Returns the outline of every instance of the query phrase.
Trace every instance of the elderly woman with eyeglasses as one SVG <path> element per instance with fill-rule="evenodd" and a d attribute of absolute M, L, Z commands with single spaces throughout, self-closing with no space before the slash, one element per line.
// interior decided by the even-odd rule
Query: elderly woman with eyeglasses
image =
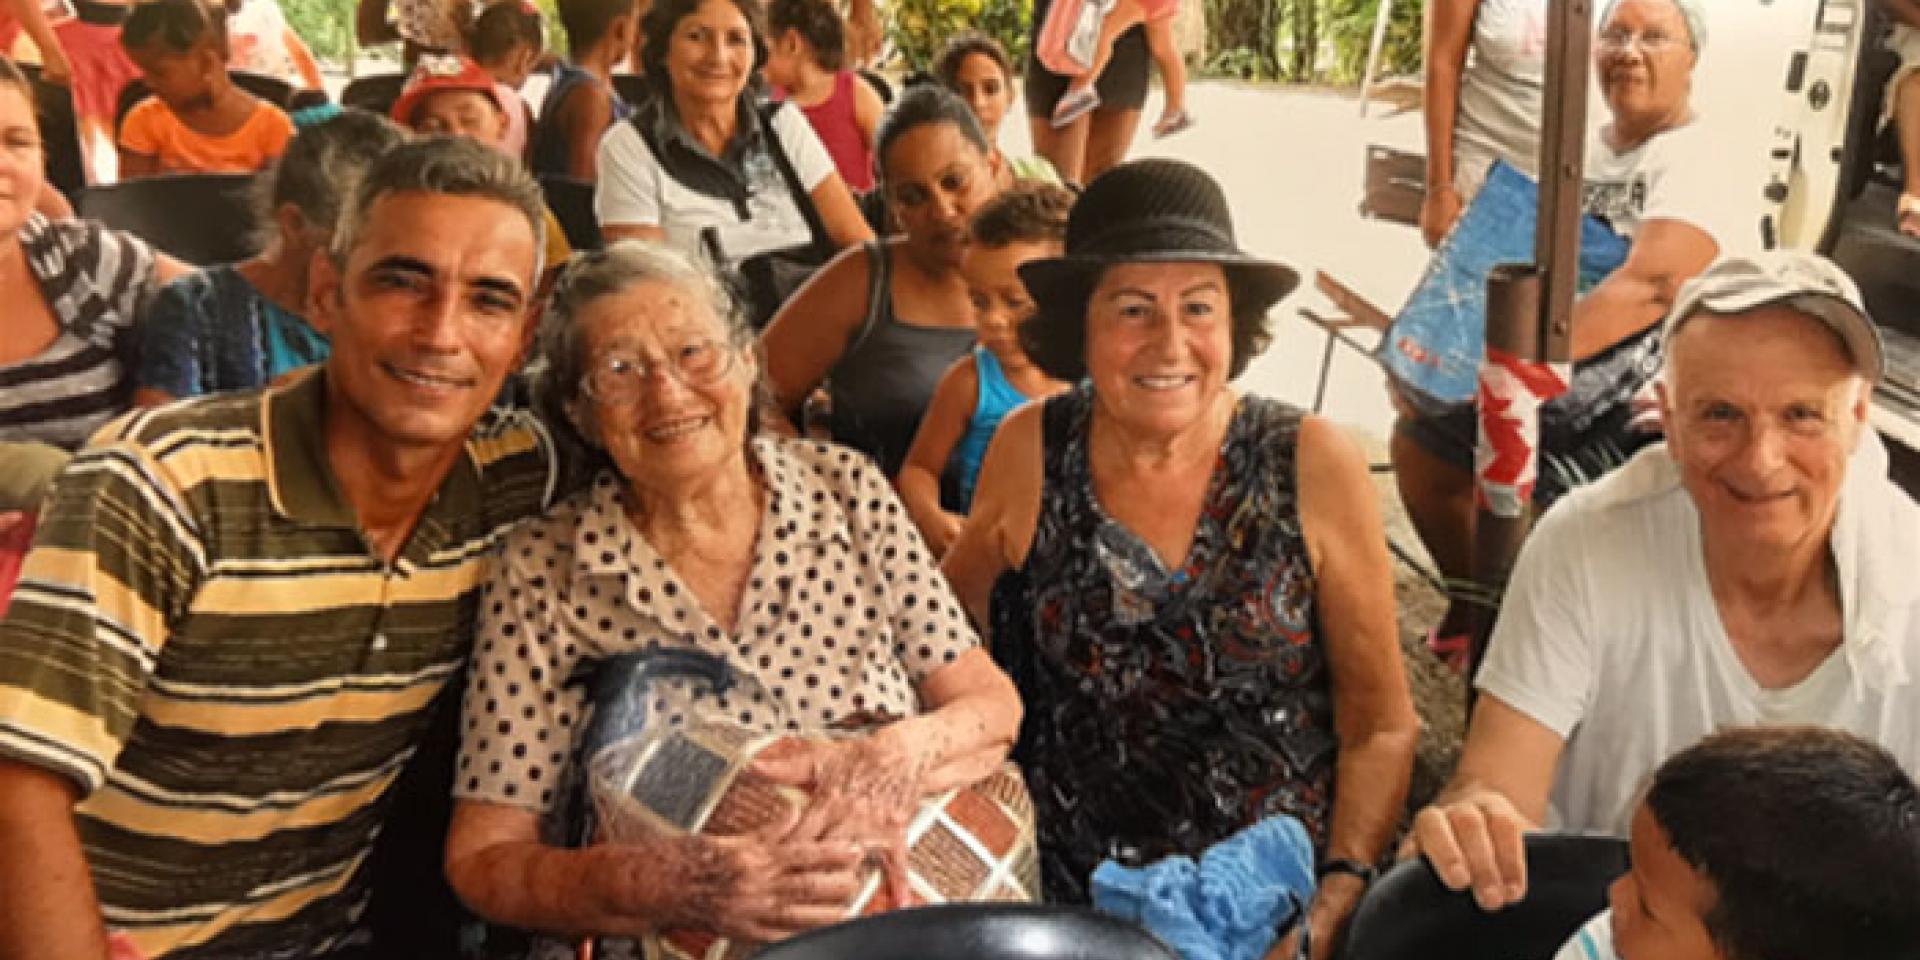
<path fill-rule="evenodd" d="M 841 918 L 866 861 L 885 860 L 887 882 L 902 882 L 906 820 L 924 799 L 997 771 L 1015 735 L 1021 711 L 1013 686 L 989 658 L 884 476 L 861 456 L 837 446 L 758 434 L 760 368 L 742 319 L 724 289 L 688 255 L 656 244 L 627 240 L 575 259 L 557 280 L 541 345 L 547 368 L 540 402 L 583 439 L 599 469 L 553 511 L 510 538 L 483 600 L 447 856 L 449 877 L 468 905 L 494 922 L 569 936 L 648 938 L 664 928 L 692 928 L 762 943 Z M 812 795 L 803 815 L 770 831 L 720 838 L 693 836 L 562 849 L 541 828 L 560 800 L 588 701 L 568 680 L 585 662 L 662 649 L 691 650 L 725 662 L 739 681 L 725 693 L 708 693 L 710 711 L 757 736 L 787 736 L 752 764 L 755 773 Z M 882 718 L 870 732 L 852 736 L 816 736 L 862 718 Z"/>

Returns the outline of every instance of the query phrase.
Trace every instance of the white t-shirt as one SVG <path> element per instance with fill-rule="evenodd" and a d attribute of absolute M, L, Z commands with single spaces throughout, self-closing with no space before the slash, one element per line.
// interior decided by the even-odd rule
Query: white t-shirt
<path fill-rule="evenodd" d="M 744 169 L 748 190 L 746 216 L 728 199 L 688 188 L 667 172 L 631 121 L 612 125 L 599 146 L 595 209 L 600 224 L 663 227 L 669 244 L 695 254 L 702 254 L 701 231 L 716 226 L 726 259 L 735 262 L 757 252 L 802 244 L 812 238 L 809 227 L 775 161 L 767 150 L 750 151 Z M 771 125 L 798 177 L 810 195 L 835 169 L 833 161 L 799 108 L 787 102 L 773 114 Z"/>
<path fill-rule="evenodd" d="M 1604 134 L 1610 125 L 1599 128 L 1589 139 L 1584 171 L 1583 210 L 1606 220 L 1623 236 L 1633 237 L 1645 221 L 1665 218 L 1687 222 L 1703 230 L 1719 244 L 1719 256 L 1757 252 L 1761 249 L 1760 210 L 1755 197 L 1731 185 L 1715 160 L 1720 151 L 1698 120 L 1652 136 L 1630 151 L 1618 152 L 1609 145 Z"/>
<path fill-rule="evenodd" d="M 1847 730 L 1888 748 L 1909 771 L 1920 770 L 1920 692 L 1908 682 L 1907 665 L 1920 657 L 1920 579 L 1920 508 L 1888 480 L 1885 447 L 1868 431 L 1850 462 L 1831 539 L 1842 599 L 1843 642 L 1833 655 L 1796 686 L 1763 690 L 1739 660 L 1724 629 L 1706 577 L 1697 512 L 1663 443 L 1646 449 L 1618 471 L 1569 495 L 1545 515 L 1519 554 L 1477 687 L 1559 734 L 1566 742 L 1550 797 L 1547 827 L 1627 836 L 1634 802 L 1647 776 L 1669 756 L 1724 727 L 1766 723 L 1808 723 Z"/>
<path fill-rule="evenodd" d="M 276 0 L 245 0 L 239 11 L 228 16 L 229 67 L 287 80 L 297 86 L 303 86 L 304 82 L 285 40 L 288 25 Z"/>
<path fill-rule="evenodd" d="M 1468 59 L 1460 79 L 1454 139 L 1455 185 L 1468 200 L 1477 192 L 1493 159 L 1502 159 L 1532 177 L 1538 162 L 1547 29 L 1547 0 L 1480 0 L 1475 13 Z"/>

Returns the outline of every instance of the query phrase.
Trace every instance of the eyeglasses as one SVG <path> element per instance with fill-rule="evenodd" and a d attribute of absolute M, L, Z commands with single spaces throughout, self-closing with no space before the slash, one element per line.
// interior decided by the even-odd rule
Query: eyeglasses
<path fill-rule="evenodd" d="M 1629 46 L 1636 46 L 1643 55 L 1655 55 L 1690 43 L 1686 39 L 1659 32 L 1640 34 L 1618 29 L 1611 29 L 1600 33 L 1597 38 L 1597 44 L 1601 49 L 1616 53 L 1625 52 Z"/>
<path fill-rule="evenodd" d="M 731 369 L 734 351 L 730 345 L 715 339 L 701 339 L 671 349 L 664 361 L 651 361 L 628 352 L 611 352 L 590 362 L 581 388 L 588 397 L 612 405 L 630 405 L 639 399 L 646 381 L 657 374 L 670 374 L 687 386 L 701 386 L 718 380 Z"/>

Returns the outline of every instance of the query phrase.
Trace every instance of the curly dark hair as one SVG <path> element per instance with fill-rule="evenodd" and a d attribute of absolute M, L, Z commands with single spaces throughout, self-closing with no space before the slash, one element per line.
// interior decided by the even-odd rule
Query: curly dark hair
<path fill-rule="evenodd" d="M 1064 242 L 1069 212 L 1074 200 L 1073 193 L 1059 184 L 1043 181 L 1018 181 L 1011 187 L 997 195 L 975 212 L 971 225 L 971 234 L 974 241 L 987 247 L 998 248 L 1017 242 Z"/>
<path fill-rule="evenodd" d="M 672 86 L 666 63 L 674 29 L 679 22 L 696 11 L 704 0 L 656 0 L 640 23 L 643 40 L 641 55 L 649 88 L 657 94 L 671 95 Z M 756 0 L 730 0 L 746 21 L 751 32 L 754 54 L 752 69 L 755 74 L 764 67 L 767 58 L 766 21 L 761 4 Z"/>
<path fill-rule="evenodd" d="M 1052 378 L 1071 383 L 1086 378 L 1085 352 L 1086 306 L 1108 266 L 1099 270 L 1086 272 L 1054 301 L 1052 309 L 1045 303 L 1019 327 L 1019 338 L 1022 346 L 1036 366 Z M 1232 265 L 1223 265 L 1232 307 L 1230 332 L 1231 348 L 1229 379 L 1239 378 L 1254 358 L 1266 350 L 1272 339 L 1270 309 L 1253 309 L 1254 297 L 1244 296 Z M 1078 304 L 1078 311 L 1058 316 L 1060 304 Z"/>
<path fill-rule="evenodd" d="M 772 0 L 767 9 L 767 23 L 770 36 L 778 37 L 789 30 L 797 31 L 811 49 L 814 61 L 824 71 L 838 71 L 845 63 L 845 32 L 844 23 L 837 9 L 826 0 Z"/>

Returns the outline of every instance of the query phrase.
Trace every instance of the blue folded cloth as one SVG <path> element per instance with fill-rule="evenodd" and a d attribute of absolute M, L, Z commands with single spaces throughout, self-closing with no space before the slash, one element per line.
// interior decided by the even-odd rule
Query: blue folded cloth
<path fill-rule="evenodd" d="M 1198 864 L 1186 856 L 1170 857 L 1144 867 L 1130 868 L 1107 859 L 1098 866 L 1091 877 L 1095 908 L 1141 924 L 1189 960 L 1260 960 L 1272 946 L 1278 930 L 1311 900 L 1315 887 L 1312 844 L 1303 827 L 1292 817 L 1276 814 L 1203 851 Z"/>

